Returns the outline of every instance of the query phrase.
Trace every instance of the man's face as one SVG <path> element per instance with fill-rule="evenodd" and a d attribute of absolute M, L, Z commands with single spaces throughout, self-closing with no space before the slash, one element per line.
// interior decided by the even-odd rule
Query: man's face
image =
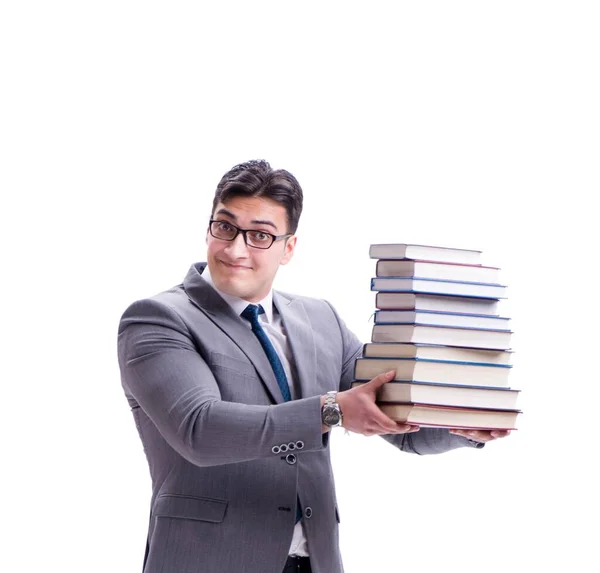
<path fill-rule="evenodd" d="M 288 262 L 292 258 L 296 242 L 296 236 L 276 241 L 267 249 L 258 249 L 246 245 L 243 234 L 239 233 L 233 242 L 215 238 L 207 230 L 207 260 L 212 279 L 216 287 L 225 293 L 239 297 L 251 302 L 258 302 L 268 294 L 279 266 Z M 272 200 L 256 197 L 242 197 L 238 196 L 217 205 L 212 218 L 219 221 L 225 221 L 245 230 L 255 230 L 277 235 L 282 235 L 288 233 L 286 208 Z"/>

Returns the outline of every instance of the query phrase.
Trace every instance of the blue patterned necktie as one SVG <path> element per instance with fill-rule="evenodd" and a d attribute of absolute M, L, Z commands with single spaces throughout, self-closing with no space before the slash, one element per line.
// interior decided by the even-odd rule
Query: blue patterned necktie
<path fill-rule="evenodd" d="M 263 306 L 250 304 L 244 310 L 240 315 L 251 323 L 252 330 L 259 340 L 265 352 L 270 363 L 285 401 L 291 401 L 291 396 L 287 379 L 282 363 L 274 347 L 260 323 L 258 315 L 264 313 Z"/>
<path fill-rule="evenodd" d="M 291 396 L 286 374 L 280 359 L 274 347 L 260 323 L 258 316 L 265 312 L 261 305 L 257 305 L 249 304 L 240 315 L 251 323 L 252 330 L 259 340 L 265 352 L 273 370 L 279 387 L 285 401 L 291 401 Z M 296 508 L 296 524 L 302 518 L 302 509 L 298 498 Z"/>

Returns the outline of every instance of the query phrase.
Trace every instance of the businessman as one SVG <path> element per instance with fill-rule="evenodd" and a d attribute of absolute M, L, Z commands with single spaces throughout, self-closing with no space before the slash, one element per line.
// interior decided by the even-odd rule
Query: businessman
<path fill-rule="evenodd" d="M 302 189 L 292 173 L 273 169 L 266 161 L 252 161 L 233 167 L 218 183 L 206 232 L 207 262 L 193 264 L 181 284 L 147 299 L 135 302 L 124 312 L 119 326 L 118 351 L 122 382 L 148 462 L 152 485 L 148 536 L 143 573 L 341 573 L 343 569 L 338 540 L 339 515 L 329 452 L 329 431 L 336 426 L 365 435 L 380 435 L 402 451 L 420 454 L 442 453 L 460 447 L 483 447 L 483 443 L 509 433 L 422 428 L 393 422 L 375 406 L 376 390 L 394 377 L 394 372 L 381 375 L 359 388 L 350 389 L 355 361 L 362 351 L 362 343 L 348 330 L 329 302 L 275 291 L 272 287 L 278 268 L 292 260 L 297 239 L 295 234 L 302 209 Z"/>

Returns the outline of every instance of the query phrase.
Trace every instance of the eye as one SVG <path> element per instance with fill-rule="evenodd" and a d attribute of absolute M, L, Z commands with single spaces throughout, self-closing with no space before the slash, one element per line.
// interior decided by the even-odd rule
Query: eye
<path fill-rule="evenodd" d="M 229 232 L 233 230 L 234 230 L 233 226 L 229 223 L 225 221 L 217 221 L 218 228 L 220 231 Z"/>
<path fill-rule="evenodd" d="M 256 230 L 256 231 L 248 231 L 248 237 L 250 244 L 259 247 L 268 248 L 273 241 L 272 235 L 266 232 Z"/>
<path fill-rule="evenodd" d="M 270 235 L 264 232 L 260 231 L 252 231 L 251 235 L 253 240 L 259 242 L 264 242 L 270 240 Z"/>

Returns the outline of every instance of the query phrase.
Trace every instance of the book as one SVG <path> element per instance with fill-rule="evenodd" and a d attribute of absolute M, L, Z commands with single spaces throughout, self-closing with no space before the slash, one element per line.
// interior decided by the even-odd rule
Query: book
<path fill-rule="evenodd" d="M 391 323 L 404 324 L 419 324 L 435 326 L 451 326 L 480 329 L 501 330 L 509 331 L 510 318 L 495 316 L 495 317 L 454 313 L 440 313 L 428 311 L 400 310 L 379 310 L 375 312 L 374 321 L 377 324 Z"/>
<path fill-rule="evenodd" d="M 394 309 L 425 310 L 439 312 L 453 312 L 457 313 L 487 315 L 492 316 L 497 315 L 498 309 L 498 300 L 494 299 L 477 299 L 465 297 L 451 296 L 442 296 L 418 293 L 392 292 L 377 292 L 375 304 L 376 308 L 381 309 Z"/>
<path fill-rule="evenodd" d="M 511 365 L 497 365 L 405 358 L 392 359 L 382 358 L 357 358 L 355 362 L 354 379 L 369 381 L 378 375 L 393 370 L 397 371 L 394 380 L 399 380 L 485 387 L 508 387 L 508 381 Z"/>
<path fill-rule="evenodd" d="M 479 264 L 482 251 L 464 249 L 450 248 L 435 246 L 411 244 L 370 244 L 369 256 L 373 259 L 413 259 L 455 263 L 462 264 Z"/>
<path fill-rule="evenodd" d="M 375 277 L 371 279 L 371 290 L 385 292 L 408 292 L 425 293 L 441 295 L 450 295 L 466 297 L 473 297 L 495 299 L 506 298 L 507 286 L 498 284 L 472 283 L 452 281 L 442 281 L 430 279 L 423 279 L 412 277 Z"/>
<path fill-rule="evenodd" d="M 517 410 L 500 410 L 469 408 L 461 408 L 450 406 L 431 405 L 415 403 L 396 404 L 383 403 L 378 404 L 383 413 L 398 422 L 422 426 L 457 428 L 494 429 L 512 430 L 516 428 L 517 417 L 521 412 Z"/>
<path fill-rule="evenodd" d="M 372 342 L 392 342 L 415 343 L 494 349 L 499 350 L 506 350 L 510 349 L 511 332 L 460 328 L 417 325 L 375 324 L 372 330 Z"/>
<path fill-rule="evenodd" d="M 381 404 L 387 402 L 416 403 L 490 409 L 516 409 L 520 390 L 505 388 L 489 388 L 474 386 L 468 386 L 399 381 L 389 381 L 379 389 L 377 396 L 377 402 Z M 351 387 L 356 387 L 367 383 L 360 381 L 354 381 Z"/>
<path fill-rule="evenodd" d="M 498 284 L 500 268 L 478 265 L 461 265 L 454 263 L 448 263 L 411 260 L 391 260 L 379 259 L 376 264 L 376 277 L 410 277 L 427 278 L 439 280 L 448 280 L 464 282 L 476 282 Z"/>
<path fill-rule="evenodd" d="M 513 352 L 509 350 L 492 350 L 463 347 L 444 346 L 425 344 L 417 344 L 386 342 L 372 342 L 364 344 L 362 356 L 366 358 L 411 358 L 463 362 L 472 362 L 484 364 L 495 364 L 510 365 Z"/>

